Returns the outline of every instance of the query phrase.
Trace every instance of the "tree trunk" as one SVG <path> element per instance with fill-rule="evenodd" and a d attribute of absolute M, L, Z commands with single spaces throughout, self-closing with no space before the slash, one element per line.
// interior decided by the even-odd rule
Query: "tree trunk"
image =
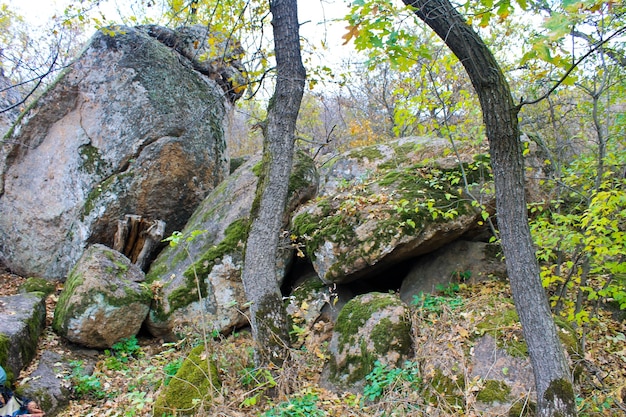
<path fill-rule="evenodd" d="M 514 300 L 520 319 L 534 372 L 537 394 L 537 411 L 539 416 L 576 416 L 576 410 L 572 384 L 569 370 L 541 281 L 528 223 L 524 183 L 524 170 L 518 122 L 518 108 L 514 103 L 505 77 L 497 62 L 480 37 L 447 0 L 404 0 L 404 4 L 415 7 L 415 14 L 439 35 L 464 66 L 479 97 L 490 146 L 490 153 L 496 192 L 496 204 L 501 241 Z"/>
<path fill-rule="evenodd" d="M 275 47 L 277 80 L 274 96 L 270 101 L 264 138 L 263 172 L 259 181 L 246 248 L 242 278 L 247 298 L 251 303 L 250 311 L 253 336 L 256 343 L 256 363 L 261 366 L 271 363 L 279 365 L 283 362 L 289 342 L 289 330 L 287 317 L 276 275 L 276 261 L 279 236 L 283 222 L 294 149 L 296 121 L 303 93 L 306 74 L 301 59 L 296 0 L 270 0 Z"/>

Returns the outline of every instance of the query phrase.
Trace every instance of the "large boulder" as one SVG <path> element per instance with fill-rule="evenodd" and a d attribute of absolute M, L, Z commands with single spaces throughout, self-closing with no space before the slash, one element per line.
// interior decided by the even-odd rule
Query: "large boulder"
<path fill-rule="evenodd" d="M 152 298 L 152 291 L 144 285 L 145 274 L 125 256 L 103 245 L 95 244 L 86 251 L 69 275 L 54 312 L 53 329 L 72 342 L 91 348 L 109 348 L 122 339 L 136 335 L 148 313 Z"/>
<path fill-rule="evenodd" d="M 380 361 L 383 365 L 394 366 L 399 366 L 413 354 L 410 311 L 407 305 L 395 294 L 369 293 L 353 298 L 343 307 L 337 319 L 329 347 L 330 356 L 329 363 L 329 376 L 330 382 L 341 386 L 352 387 L 363 383 L 366 375 L 372 371 L 376 361 Z"/>
<path fill-rule="evenodd" d="M 146 28 L 122 27 L 98 32 L 81 55 L 19 120 L 0 150 L 0 260 L 17 273 L 63 279 L 89 243 L 101 243 L 112 246 L 118 220 L 128 213 L 165 221 L 167 225 L 166 233 L 181 229 L 199 203 L 228 174 L 228 163 L 225 147 L 225 117 L 230 105 L 221 87 L 209 76 L 196 71 L 190 60 L 149 34 Z"/>
<path fill-rule="evenodd" d="M 261 156 L 255 156 L 240 167 L 202 202 L 182 232 L 178 244 L 167 247 L 157 258 L 147 274 L 147 279 L 158 292 L 146 324 L 151 333 L 156 336 L 167 336 L 178 323 L 210 323 L 211 329 L 223 332 L 248 324 L 245 314 L 247 301 L 241 280 L 241 271 L 250 213 L 255 197 L 258 179 L 257 173 L 261 163 Z M 295 157 L 290 183 L 290 192 L 288 202 L 288 211 L 314 195 L 318 185 L 318 177 L 313 160 L 302 152 L 298 152 Z M 276 267 L 278 277 L 284 277 L 292 259 L 289 237 L 286 236 L 279 250 Z"/>
<path fill-rule="evenodd" d="M 381 270 L 401 261 L 431 252 L 478 227 L 482 220 L 482 212 L 477 206 L 479 202 L 489 209 L 494 201 L 490 194 L 488 161 L 484 155 L 474 156 L 474 152 L 463 152 L 460 162 L 447 148 L 444 141 L 410 137 L 383 144 L 352 150 L 326 163 L 321 175 L 322 183 L 318 197 L 297 211 L 292 222 L 294 232 L 306 247 L 306 252 L 319 276 L 325 283 L 346 283 L 366 276 L 371 277 Z M 469 187 L 464 187 L 464 174 Z"/>
<path fill-rule="evenodd" d="M 34 357 L 37 350 L 38 339 L 45 325 L 45 299 L 41 293 L 28 293 L 9 296 L 0 297 L 0 364 L 7 372 L 10 380 L 14 380 L 20 372 Z"/>

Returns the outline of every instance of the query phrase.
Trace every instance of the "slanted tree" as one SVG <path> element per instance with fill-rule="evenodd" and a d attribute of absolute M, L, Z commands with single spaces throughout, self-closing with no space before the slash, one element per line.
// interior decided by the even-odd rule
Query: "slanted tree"
<path fill-rule="evenodd" d="M 251 216 L 251 224 L 246 246 L 242 278 L 247 298 L 251 303 L 250 310 L 253 337 L 256 343 L 256 365 L 279 364 L 283 362 L 289 342 L 288 320 L 276 274 L 276 254 L 283 222 L 294 150 L 296 122 L 303 94 L 306 74 L 301 58 L 297 4 L 296 0 L 270 0 L 276 61 L 276 83 L 274 95 L 269 103 L 264 136 L 263 167 Z"/>
<path fill-rule="evenodd" d="M 518 122 L 519 105 L 514 103 L 507 81 L 495 58 L 480 37 L 448 0 L 403 0 L 406 5 L 413 7 L 417 16 L 436 32 L 462 63 L 479 97 L 489 144 L 496 195 L 496 204 L 500 236 L 515 304 L 519 315 L 534 372 L 537 392 L 537 415 L 542 416 L 576 416 L 576 409 L 571 377 L 542 283 L 529 228 L 524 190 L 524 169 Z"/>

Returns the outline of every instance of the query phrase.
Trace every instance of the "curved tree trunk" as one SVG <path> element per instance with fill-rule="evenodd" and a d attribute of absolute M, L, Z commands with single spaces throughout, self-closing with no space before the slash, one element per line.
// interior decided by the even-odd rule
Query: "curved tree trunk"
<path fill-rule="evenodd" d="M 504 74 L 493 56 L 480 37 L 447 0 L 404 0 L 405 4 L 414 7 L 416 15 L 439 35 L 464 66 L 479 97 L 490 146 L 491 161 L 496 192 L 496 203 L 499 231 L 516 308 L 519 315 L 534 372 L 538 401 L 538 416 L 576 416 L 576 410 L 570 373 L 541 281 L 528 223 L 527 212 L 524 190 L 524 170 L 518 123 L 518 108 L 514 103 Z"/>
<path fill-rule="evenodd" d="M 270 101 L 264 138 L 263 172 L 259 181 L 246 248 L 242 278 L 247 299 L 251 302 L 250 312 L 253 335 L 256 343 L 256 363 L 261 366 L 271 363 L 279 365 L 283 362 L 289 342 L 289 330 L 287 317 L 276 275 L 276 258 L 280 232 L 282 228 L 293 157 L 296 121 L 303 93 L 306 74 L 301 59 L 296 0 L 270 0 L 276 58 L 276 68 L 277 78 L 274 96 Z"/>

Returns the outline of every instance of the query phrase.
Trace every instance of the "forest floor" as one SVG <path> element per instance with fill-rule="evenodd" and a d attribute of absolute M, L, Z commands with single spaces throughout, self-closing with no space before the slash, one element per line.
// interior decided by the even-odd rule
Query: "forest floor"
<path fill-rule="evenodd" d="M 502 282 L 489 282 L 470 286 L 463 286 L 451 297 L 441 297 L 428 308 L 414 309 L 414 341 L 417 354 L 401 370 L 393 370 L 388 367 L 376 367 L 366 386 L 352 392 L 322 386 L 320 377 L 327 359 L 327 346 L 330 326 L 322 321 L 310 329 L 298 330 L 299 346 L 291 350 L 291 356 L 281 370 L 256 370 L 253 365 L 253 344 L 249 331 L 242 330 L 229 335 L 207 339 L 207 348 L 216 361 L 222 385 L 210 405 L 200 403 L 196 416 L 322 417 L 327 416 L 464 416 L 499 415 L 486 413 L 475 398 L 485 382 L 471 378 L 471 364 L 467 357 L 480 330 L 479 323 L 485 317 L 511 308 L 509 286 Z M 75 376 L 63 375 L 74 386 L 74 395 L 68 408 L 60 413 L 60 417 L 95 416 L 153 416 L 152 407 L 162 385 L 176 371 L 191 348 L 204 340 L 198 330 L 185 329 L 186 335 L 174 344 L 146 337 L 105 352 L 96 352 L 93 374 L 82 374 L 82 365 L 74 364 Z M 586 328 L 584 353 L 575 358 L 570 357 L 572 365 L 581 370 L 576 383 L 580 416 L 626 416 L 626 321 L 616 321 L 611 313 L 600 310 L 597 319 Z M 454 392 L 438 393 L 433 389 L 434 379 L 426 369 L 432 358 L 442 355 L 454 363 L 462 379 L 455 384 Z M 74 347 L 57 336 L 51 329 L 50 325 L 59 289 L 49 297 L 47 303 L 48 325 L 40 338 L 39 353 L 47 349 L 70 355 Z M 3 272 L 0 276 L 0 295 L 13 295 L 24 278 Z M 518 338 L 521 333 L 519 323 L 507 326 L 506 337 Z M 23 381 L 37 365 L 37 358 L 19 377 Z M 450 348 L 446 353 L 432 349 L 433 341 Z M 529 398 L 519 398 L 524 403 Z"/>

